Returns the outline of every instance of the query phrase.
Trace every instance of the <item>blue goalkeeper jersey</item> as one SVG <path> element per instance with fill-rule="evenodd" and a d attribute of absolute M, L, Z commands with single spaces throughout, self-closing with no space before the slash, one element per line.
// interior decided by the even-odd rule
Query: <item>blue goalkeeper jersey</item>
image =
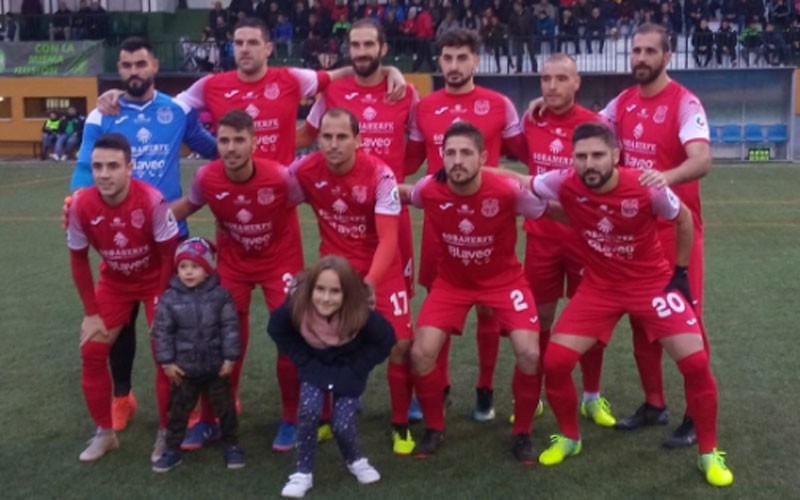
<path fill-rule="evenodd" d="M 120 113 L 116 116 L 101 114 L 96 108 L 88 115 L 83 132 L 83 137 L 71 183 L 71 191 L 94 184 L 91 169 L 91 153 L 95 142 L 100 135 L 115 132 L 124 135 L 132 145 L 133 177 L 156 187 L 168 201 L 174 201 L 182 196 L 179 170 L 181 146 L 184 142 L 192 150 L 209 159 L 217 157 L 215 138 L 200 124 L 196 111 L 165 94 L 157 91 L 153 99 L 144 103 L 127 100 L 124 96 L 119 99 Z M 186 224 L 181 222 L 181 236 L 187 236 Z"/>

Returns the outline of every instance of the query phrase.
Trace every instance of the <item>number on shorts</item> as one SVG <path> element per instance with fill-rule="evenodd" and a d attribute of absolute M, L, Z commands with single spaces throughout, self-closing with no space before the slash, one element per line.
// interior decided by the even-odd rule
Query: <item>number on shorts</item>
<path fill-rule="evenodd" d="M 294 279 L 293 275 L 287 272 L 283 274 L 281 278 L 284 283 L 284 293 L 288 293 L 292 284 Z"/>
<path fill-rule="evenodd" d="M 513 307 L 516 312 L 527 310 L 529 306 L 525 300 L 523 292 L 517 289 L 513 289 L 510 294 L 510 297 L 512 301 Z"/>
<path fill-rule="evenodd" d="M 672 312 L 681 313 L 685 311 L 686 307 L 685 302 L 679 294 L 675 292 L 668 292 L 665 297 L 658 296 L 653 298 L 652 305 L 656 311 L 659 318 L 665 318 L 671 315 Z"/>
<path fill-rule="evenodd" d="M 394 309 L 393 314 L 396 318 L 404 315 L 408 313 L 408 296 L 406 291 L 399 291 L 394 293 L 389 297 Z"/>

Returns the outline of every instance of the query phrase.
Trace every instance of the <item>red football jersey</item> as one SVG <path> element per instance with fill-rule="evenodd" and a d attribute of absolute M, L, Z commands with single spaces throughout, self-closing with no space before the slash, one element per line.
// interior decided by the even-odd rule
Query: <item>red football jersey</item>
<path fill-rule="evenodd" d="M 329 169 L 323 155 L 319 152 L 313 153 L 298 160 L 289 168 L 303 190 L 304 200 L 309 203 L 316 214 L 320 236 L 320 255 L 340 255 L 347 259 L 363 277 L 369 270 L 378 242 L 375 220 L 375 215 L 399 216 L 401 208 L 396 180 L 390 168 L 377 158 L 359 151 L 353 168 L 344 175 L 334 175 Z M 402 273 L 399 251 L 392 262 L 392 272 Z"/>
<path fill-rule="evenodd" d="M 640 284 L 650 284 L 655 280 L 670 276 L 672 271 L 666 259 L 657 234 L 658 217 L 671 221 L 679 215 L 680 201 L 669 188 L 662 189 L 646 188 L 639 183 L 639 173 L 636 169 L 619 168 L 619 185 L 608 193 L 598 194 L 587 188 L 574 170 L 554 171 L 535 177 L 532 183 L 533 192 L 544 199 L 559 201 L 581 241 L 582 257 L 585 266 L 582 282 L 602 288 L 634 287 Z"/>
<path fill-rule="evenodd" d="M 239 79 L 236 70 L 207 76 L 200 79 L 187 90 L 179 95 L 178 99 L 196 109 L 207 109 L 211 115 L 215 129 L 221 117 L 232 109 L 244 110 L 253 118 L 257 142 L 256 156 L 274 160 L 284 165 L 289 165 L 295 157 L 295 135 L 298 107 L 302 98 L 311 97 L 326 87 L 329 81 L 326 74 L 304 69 L 279 67 L 275 68 L 270 67 L 263 78 L 256 82 L 244 82 Z"/>
<path fill-rule="evenodd" d="M 114 282 L 114 287 L 130 294 L 144 293 L 159 285 L 161 261 L 157 244 L 178 237 L 178 227 L 169 205 L 158 190 L 139 180 L 131 179 L 128 195 L 122 203 L 116 206 L 109 206 L 102 198 L 96 186 L 85 189 L 73 202 L 70 209 L 67 243 L 71 250 L 81 250 L 91 246 L 99 253 L 102 259 L 99 278 Z"/>
<path fill-rule="evenodd" d="M 613 125 L 620 139 L 622 150 L 622 164 L 627 167 L 642 169 L 654 168 L 663 171 L 678 167 L 687 157 L 684 146 L 693 141 L 710 141 L 709 129 L 705 112 L 700 100 L 687 89 L 672 80 L 658 95 L 651 97 L 642 97 L 638 85 L 625 90 L 608 104 L 600 114 Z M 702 227 L 699 180 L 670 186 L 693 213 L 696 230 Z"/>
<path fill-rule="evenodd" d="M 437 182 L 430 174 L 416 184 L 411 195 L 412 205 L 425 210 L 426 218 L 430 223 L 442 248 L 437 270 L 437 279 L 441 279 L 454 287 L 467 289 L 498 288 L 524 278 L 524 273 L 516 253 L 517 224 L 516 217 L 521 214 L 529 218 L 538 218 L 547 210 L 547 204 L 522 188 L 518 183 L 501 176 L 482 172 L 480 189 L 471 196 L 457 196 L 445 182 Z"/>
<path fill-rule="evenodd" d="M 209 163 L 198 170 L 192 183 L 189 200 L 196 208 L 208 204 L 216 219 L 216 236 L 219 268 L 233 274 L 243 280 L 257 280 L 261 276 L 273 274 L 277 261 L 297 260 L 297 269 L 302 268 L 302 246 L 290 236 L 290 209 L 300 201 L 302 194 L 286 168 L 274 161 L 263 159 L 254 159 L 255 172 L 250 179 L 242 183 L 233 182 L 226 176 L 224 164 L 219 160 Z"/>
<path fill-rule="evenodd" d="M 576 104 L 568 112 L 558 116 L 547 110 L 533 121 L 530 116 L 525 118 L 523 124 L 529 155 L 526 163 L 532 176 L 555 170 L 566 169 L 572 169 L 574 165 L 572 154 L 572 135 L 575 128 L 582 123 L 601 120 L 598 116 L 591 111 Z M 575 240 L 575 233 L 569 227 L 548 218 L 542 218 L 536 221 L 530 220 L 525 221 L 524 228 L 527 233 L 538 238 Z"/>
<path fill-rule="evenodd" d="M 414 109 L 419 99 L 418 95 L 413 86 L 409 84 L 405 97 L 398 102 L 388 102 L 387 97 L 387 84 L 386 79 L 376 86 L 366 87 L 358 85 L 355 78 L 346 78 L 334 82 L 318 97 L 307 118 L 306 125 L 315 131 L 319 129 L 322 117 L 327 110 L 334 108 L 341 108 L 349 110 L 358 118 L 362 142 L 361 148 L 364 152 L 379 157 L 392 169 L 398 182 L 403 182 L 405 177 L 404 166 L 406 133 Z"/>
<path fill-rule="evenodd" d="M 445 133 L 452 123 L 458 121 L 467 121 L 479 129 L 484 135 L 484 145 L 488 155 L 486 165 L 499 166 L 503 139 L 523 134 L 516 109 L 506 96 L 477 85 L 471 92 L 464 94 L 449 94 L 443 89 L 437 91 L 420 100 L 413 118 L 409 136 L 409 140 L 425 143 L 428 172 L 434 173 L 443 166 L 442 155 L 442 147 Z"/>

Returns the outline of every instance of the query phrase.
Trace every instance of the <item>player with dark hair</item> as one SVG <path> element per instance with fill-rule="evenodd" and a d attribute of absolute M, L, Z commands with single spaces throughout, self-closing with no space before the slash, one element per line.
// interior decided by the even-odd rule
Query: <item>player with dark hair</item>
<path fill-rule="evenodd" d="M 91 167 L 95 185 L 89 188 L 70 205 L 67 237 L 72 275 L 83 305 L 84 315 L 80 333 L 80 348 L 82 363 L 82 386 L 88 409 L 97 427 L 95 435 L 80 456 L 80 460 L 86 462 L 96 461 L 109 451 L 119 446 L 112 424 L 112 387 L 108 364 L 111 347 L 130 316 L 135 304 L 144 302 L 148 322 L 152 322 L 157 298 L 164 290 L 172 274 L 172 256 L 177 245 L 178 228 L 170 208 L 159 191 L 140 181 L 131 178 L 134 167 L 129 143 L 122 134 L 105 134 L 96 138 L 91 157 Z M 156 391 L 162 430 L 166 415 L 170 383 L 162 370 L 156 369 Z M 101 255 L 100 278 L 94 283 L 88 253 L 90 245 Z"/>
<path fill-rule="evenodd" d="M 482 132 L 470 123 L 459 121 L 448 127 L 443 139 L 443 174 L 428 175 L 415 185 L 409 197 L 414 206 L 424 209 L 440 248 L 435 279 L 418 316 L 412 355 L 415 386 L 425 421 L 426 431 L 414 454 L 425 458 L 435 453 L 444 441 L 444 404 L 442 397 L 445 381 L 437 358 L 449 335 L 461 333 L 468 312 L 475 304 L 491 308 L 498 324 L 509 337 L 517 359 L 511 386 L 514 398 L 513 455 L 522 463 L 533 463 L 537 458 L 530 439 L 531 428 L 541 389 L 538 334 L 539 326 L 535 303 L 516 254 L 516 215 L 538 218 L 547 211 L 547 205 L 520 188 L 516 182 L 481 170 L 488 156 Z"/>
<path fill-rule="evenodd" d="M 527 158 L 525 140 L 515 108 L 506 96 L 475 84 L 473 77 L 479 62 L 480 37 L 474 32 L 463 28 L 444 32 L 437 41 L 440 52 L 439 63 L 445 82 L 445 87 L 422 99 L 417 106 L 409 138 L 406 160 L 406 174 L 416 173 L 423 161 L 427 160 L 428 174 L 436 172 L 442 167 L 442 145 L 445 132 L 453 121 L 465 121 L 474 125 L 482 132 L 486 145 L 487 158 L 485 164 L 491 166 L 499 166 L 501 151 L 508 152 L 518 158 Z M 495 418 L 493 402 L 493 381 L 499 346 L 500 329 L 490 310 L 479 306 L 478 311 L 477 337 L 479 357 L 479 374 L 476 389 L 476 406 L 472 417 L 480 422 Z M 435 278 L 441 248 L 426 212 L 422 238 L 419 277 L 419 283 L 429 289 Z M 449 343 L 445 343 L 440 360 L 445 378 L 445 388 L 449 387 L 448 372 Z"/>

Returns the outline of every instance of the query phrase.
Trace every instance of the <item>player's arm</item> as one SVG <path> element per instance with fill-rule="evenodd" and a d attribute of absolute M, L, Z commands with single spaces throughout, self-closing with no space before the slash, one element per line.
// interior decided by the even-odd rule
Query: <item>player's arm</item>
<path fill-rule="evenodd" d="M 643 186 L 660 188 L 680 184 L 701 178 L 708 174 L 712 164 L 710 143 L 697 140 L 686 145 L 685 150 L 687 154 L 687 159 L 676 167 L 665 171 L 660 171 L 653 169 L 644 170 L 639 177 L 639 181 Z"/>
<path fill-rule="evenodd" d="M 124 91 L 120 89 L 111 89 L 98 96 L 96 103 L 97 108 L 102 114 L 114 116 L 119 115 L 120 111 L 119 102 L 120 97 L 124 95 Z"/>
<path fill-rule="evenodd" d="M 226 292 L 226 299 L 220 314 L 222 337 L 222 350 L 224 361 L 219 373 L 220 376 L 229 376 L 232 371 L 233 367 L 241 355 L 241 349 L 240 328 L 235 304 L 231 295 Z"/>
<path fill-rule="evenodd" d="M 201 78 L 184 91 L 175 96 L 176 100 L 184 104 L 198 112 L 200 112 L 206 109 L 205 98 L 205 92 L 204 88 L 211 75 L 208 75 Z"/>
<path fill-rule="evenodd" d="M 166 290 L 173 272 L 174 265 L 173 261 L 174 255 L 177 248 L 179 232 L 177 221 L 169 205 L 166 201 L 163 200 L 154 206 L 152 214 L 153 228 L 153 234 L 156 244 L 160 260 L 160 264 L 159 281 L 158 285 L 160 291 Z"/>
<path fill-rule="evenodd" d="M 318 133 L 322 118 L 328 108 L 324 92 L 317 97 L 306 118 L 303 124 L 296 129 L 296 149 L 306 148 L 312 145 L 316 139 Z"/>
<path fill-rule="evenodd" d="M 681 203 L 679 213 L 676 219 L 676 267 L 688 267 L 690 260 L 691 250 L 693 243 L 693 227 L 692 212 L 685 204 Z"/>
<path fill-rule="evenodd" d="M 387 78 L 387 99 L 391 102 L 396 102 L 404 97 L 407 89 L 407 84 L 403 75 L 397 67 L 382 65 L 381 70 L 382 75 Z M 343 78 L 352 77 L 356 74 L 350 65 L 344 67 L 326 71 L 327 75 L 331 82 Z"/>
<path fill-rule="evenodd" d="M 210 159 L 218 158 L 218 152 L 215 138 L 201 125 L 197 111 L 187 107 L 183 103 L 181 106 L 187 114 L 186 119 L 187 120 L 183 138 L 183 142 L 193 151 L 200 154 L 203 158 Z"/>
<path fill-rule="evenodd" d="M 85 124 L 76 164 L 71 180 L 70 191 L 75 192 L 76 190 L 94 185 L 91 169 L 91 153 L 97 138 L 103 133 L 101 125 L 102 115 L 96 108 L 88 116 Z"/>
<path fill-rule="evenodd" d="M 416 140 L 410 137 L 406 144 L 404 162 L 404 172 L 406 176 L 414 175 L 419 169 L 426 159 L 426 147 L 425 142 Z"/>
<path fill-rule="evenodd" d="M 531 189 L 532 183 L 534 179 L 534 176 L 525 174 L 503 167 L 490 167 L 484 166 L 481 171 L 496 175 L 500 175 L 514 180 L 527 189 Z"/>
<path fill-rule="evenodd" d="M 507 97 L 504 97 L 505 111 L 505 126 L 502 133 L 501 151 L 503 155 L 517 159 L 525 163 L 529 155 L 527 142 L 522 125 L 517 112 L 513 104 Z"/>
<path fill-rule="evenodd" d="M 401 208 L 396 180 L 388 167 L 383 166 L 376 188 L 375 222 L 378 239 L 378 244 L 369 269 L 365 277 L 365 282 L 374 287 L 380 283 L 394 260 L 398 250 L 399 217 Z"/>
<path fill-rule="evenodd" d="M 207 170 L 207 166 L 203 166 L 197 171 L 194 177 L 188 194 L 172 202 L 170 206 L 172 213 L 177 220 L 184 220 L 194 213 L 201 209 L 206 203 L 201 187 L 202 180 L 206 174 Z"/>
<path fill-rule="evenodd" d="M 309 147 L 313 145 L 316 139 L 319 130 L 314 129 L 307 121 L 296 129 L 296 143 L 295 145 L 296 149 L 301 149 Z"/>

